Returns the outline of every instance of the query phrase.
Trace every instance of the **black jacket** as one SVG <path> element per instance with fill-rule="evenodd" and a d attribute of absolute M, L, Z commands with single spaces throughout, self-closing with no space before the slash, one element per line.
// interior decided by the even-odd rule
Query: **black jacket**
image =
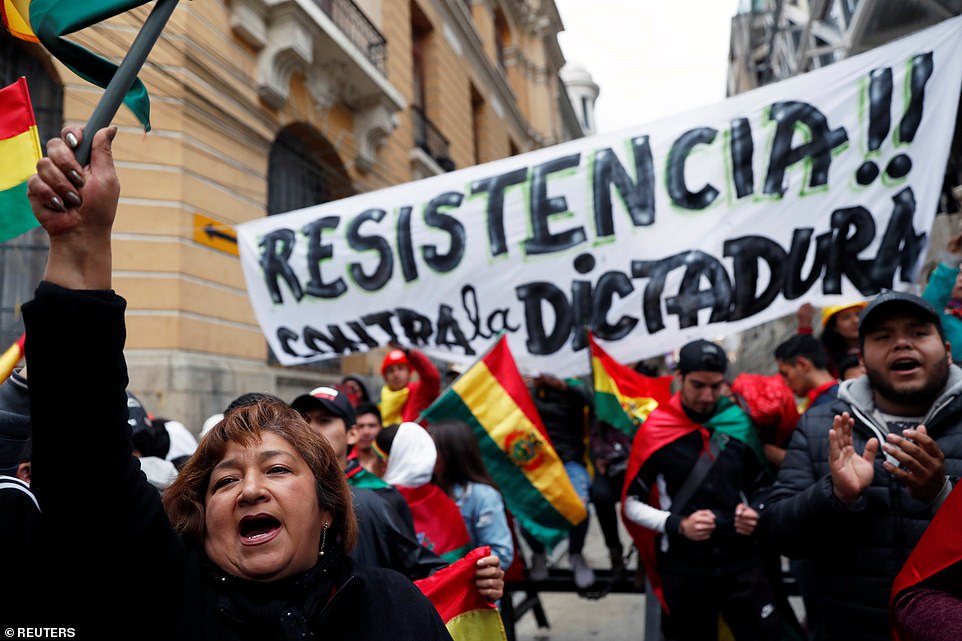
<path fill-rule="evenodd" d="M 351 487 L 359 529 L 357 543 L 350 556 L 361 566 L 391 568 L 413 580 L 421 579 L 448 565 L 446 561 L 429 549 L 419 544 L 411 527 L 406 525 L 390 503 L 377 491 L 365 488 Z"/>
<path fill-rule="evenodd" d="M 856 421 L 853 435 L 855 450 L 861 454 L 867 441 L 885 430 L 874 417 L 874 401 L 866 376 L 841 384 L 838 398 L 809 410 L 803 415 L 793 435 L 776 482 L 762 510 L 758 531 L 763 540 L 779 552 L 794 557 L 811 559 L 816 581 L 814 588 L 822 601 L 825 639 L 852 641 L 889 641 L 888 599 L 891 583 L 933 516 L 931 507 L 912 498 L 905 487 L 884 470 L 882 452 L 876 457 L 874 482 L 852 506 L 845 506 L 834 497 L 828 462 L 828 433 L 835 415 L 848 410 Z M 954 484 L 962 473 L 962 370 L 951 365 L 948 385 L 924 421 L 930 436 L 934 438 L 945 455 L 945 470 Z"/>
<path fill-rule="evenodd" d="M 533 401 L 550 439 L 552 445 L 563 462 L 575 461 L 581 463 L 585 460 L 587 429 L 591 418 L 592 404 L 588 390 L 578 379 L 564 379 L 568 386 L 563 391 L 547 385 L 530 389 Z"/>
<path fill-rule="evenodd" d="M 148 483 L 132 453 L 127 423 L 124 300 L 111 291 L 72 291 L 41 282 L 34 300 L 23 306 L 33 429 L 32 487 L 43 511 L 44 522 L 54 540 L 47 553 L 56 562 L 58 571 L 48 579 L 51 591 L 34 595 L 45 603 L 50 621 L 42 625 L 65 625 L 74 629 L 75 638 L 202 639 L 209 640 L 311 638 L 331 640 L 426 639 L 450 640 L 450 636 L 432 603 L 408 579 L 390 570 L 357 567 L 347 556 L 331 555 L 306 574 L 266 586 L 228 577 L 210 565 L 202 551 L 186 544 L 173 530 L 162 507 L 158 492 Z"/>

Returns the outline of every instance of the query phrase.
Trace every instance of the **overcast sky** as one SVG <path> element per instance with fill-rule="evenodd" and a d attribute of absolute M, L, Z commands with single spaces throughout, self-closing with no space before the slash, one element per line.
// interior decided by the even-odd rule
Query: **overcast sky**
<path fill-rule="evenodd" d="M 580 64 L 590 73 L 601 90 L 596 106 L 597 133 L 604 133 L 638 125 L 672 114 L 721 101 L 725 96 L 731 20 L 739 0 L 555 0 L 565 26 L 558 38 L 567 61 Z"/>

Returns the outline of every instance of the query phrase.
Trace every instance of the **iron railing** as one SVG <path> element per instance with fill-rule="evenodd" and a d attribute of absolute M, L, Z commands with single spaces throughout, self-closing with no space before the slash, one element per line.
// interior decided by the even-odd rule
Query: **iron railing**
<path fill-rule="evenodd" d="M 386 39 L 358 6 L 351 0 L 314 0 L 315 4 L 325 13 L 382 75 L 386 76 Z"/>
<path fill-rule="evenodd" d="M 453 171 L 456 167 L 449 154 L 449 141 L 426 116 L 422 108 L 416 105 L 412 105 L 412 112 L 415 141 L 415 145 L 429 155 L 445 171 Z"/>

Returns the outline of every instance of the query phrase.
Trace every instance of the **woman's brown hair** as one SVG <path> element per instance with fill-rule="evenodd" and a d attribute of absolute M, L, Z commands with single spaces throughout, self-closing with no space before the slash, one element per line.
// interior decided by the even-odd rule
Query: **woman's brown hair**
<path fill-rule="evenodd" d="M 213 468 L 223 459 L 229 443 L 236 443 L 246 448 L 259 441 L 264 433 L 274 433 L 291 444 L 312 470 L 316 481 L 316 498 L 320 507 L 333 515 L 327 538 L 328 549 L 335 547 L 346 554 L 353 548 L 357 535 L 357 526 L 353 509 L 350 490 L 340 465 L 332 448 L 325 438 L 311 429 L 298 412 L 279 399 L 266 397 L 255 402 L 229 410 L 221 421 L 215 425 L 201 441 L 195 452 L 163 495 L 164 507 L 173 526 L 188 542 L 202 547 L 205 536 L 205 498 Z"/>
<path fill-rule="evenodd" d="M 484 465 L 478 441 L 471 428 L 467 423 L 454 419 L 446 419 L 431 423 L 429 432 L 435 443 L 439 456 L 443 461 L 441 472 L 436 474 L 435 482 L 449 495 L 454 485 L 476 482 L 486 484 L 499 489 Z"/>

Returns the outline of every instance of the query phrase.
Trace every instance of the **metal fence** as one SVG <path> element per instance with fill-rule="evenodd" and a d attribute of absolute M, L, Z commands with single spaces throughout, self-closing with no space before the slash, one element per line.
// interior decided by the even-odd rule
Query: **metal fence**
<path fill-rule="evenodd" d="M 386 76 L 386 39 L 355 3 L 351 0 L 314 0 L 315 4 L 322 10 L 359 50 L 378 70 L 381 74 Z"/>
<path fill-rule="evenodd" d="M 456 167 L 449 154 L 449 141 L 427 117 L 422 108 L 416 105 L 412 105 L 412 114 L 414 129 L 415 145 L 429 155 L 444 171 L 453 171 Z"/>

